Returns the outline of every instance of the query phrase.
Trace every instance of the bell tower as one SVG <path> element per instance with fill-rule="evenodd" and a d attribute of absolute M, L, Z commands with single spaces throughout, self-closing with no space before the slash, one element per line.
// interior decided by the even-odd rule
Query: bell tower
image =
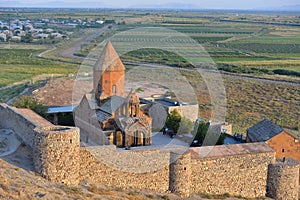
<path fill-rule="evenodd" d="M 122 96 L 124 92 L 124 83 L 125 67 L 111 43 L 109 40 L 103 50 L 94 67 L 93 82 L 93 86 L 95 97 L 97 101 L 99 106 L 100 106 L 102 100 L 110 97 L 115 95 Z"/>

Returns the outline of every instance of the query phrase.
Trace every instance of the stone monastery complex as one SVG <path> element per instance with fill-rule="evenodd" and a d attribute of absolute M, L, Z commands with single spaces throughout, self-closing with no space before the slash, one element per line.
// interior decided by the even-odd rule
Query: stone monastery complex
<path fill-rule="evenodd" d="M 178 147 L 162 149 L 124 150 L 115 147 L 151 145 L 152 141 L 151 125 L 152 120 L 140 106 L 139 97 L 132 91 L 124 98 L 124 66 L 110 42 L 108 42 L 94 69 L 93 91 L 83 96 L 79 106 L 75 110 L 75 120 L 77 127 L 55 126 L 32 111 L 27 109 L 19 109 L 0 103 L 0 128 L 13 130 L 16 134 L 32 151 L 35 169 L 40 175 L 53 182 L 68 184 L 76 184 L 84 180 L 89 180 L 109 186 L 125 188 L 146 189 L 158 192 L 172 192 L 187 198 L 190 194 L 223 194 L 227 193 L 233 196 L 249 198 L 258 198 L 268 196 L 275 199 L 290 200 L 298 200 L 299 170 L 299 163 L 291 158 L 276 159 L 276 151 L 264 142 L 259 142 L 231 145 L 185 148 Z M 99 145 L 93 145 L 83 146 L 81 141 L 87 144 L 91 141 L 98 141 Z"/>

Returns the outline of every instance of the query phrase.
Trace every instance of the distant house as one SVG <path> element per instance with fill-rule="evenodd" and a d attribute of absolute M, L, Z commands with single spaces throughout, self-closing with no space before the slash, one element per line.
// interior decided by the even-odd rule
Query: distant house
<path fill-rule="evenodd" d="M 48 38 L 49 34 L 41 33 L 36 35 L 38 36 L 37 37 L 41 39 L 45 39 Z"/>
<path fill-rule="evenodd" d="M 246 142 L 265 142 L 272 138 L 283 131 L 283 129 L 275 124 L 269 120 L 266 119 L 260 122 L 248 129 L 247 130 L 247 135 Z"/>
<path fill-rule="evenodd" d="M 21 36 L 13 36 L 12 35 L 11 40 L 17 42 L 21 41 Z"/>
<path fill-rule="evenodd" d="M 97 20 L 96 23 L 99 24 L 103 24 L 105 22 L 101 20 Z"/>
<path fill-rule="evenodd" d="M 279 158 L 284 158 L 288 157 L 298 161 L 299 163 L 300 161 L 300 133 L 296 131 L 289 130 L 285 130 L 270 121 L 265 119 L 247 130 L 247 137 L 246 142 L 250 143 L 255 142 L 264 142 L 267 144 L 276 151 L 276 157 Z M 300 176 L 299 179 L 300 181 Z"/>
<path fill-rule="evenodd" d="M 168 112 L 166 113 L 170 113 L 174 110 L 177 110 L 181 116 L 183 116 L 189 119 L 193 122 L 195 122 L 198 118 L 198 104 L 196 103 L 186 103 L 180 102 L 176 100 L 171 99 L 171 97 L 165 97 L 164 95 L 160 96 L 157 96 L 153 95 L 152 97 L 144 98 L 140 98 L 141 107 L 144 107 L 144 110 L 149 110 L 151 106 L 158 104 L 162 106 Z"/>

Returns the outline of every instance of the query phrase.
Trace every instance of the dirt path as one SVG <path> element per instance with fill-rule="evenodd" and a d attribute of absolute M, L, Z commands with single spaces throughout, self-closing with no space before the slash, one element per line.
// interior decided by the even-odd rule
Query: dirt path
<path fill-rule="evenodd" d="M 61 51 L 59 54 L 60 55 L 63 57 L 76 58 L 81 58 L 82 60 L 82 57 L 77 56 L 73 55 L 80 50 L 82 44 L 85 44 L 90 43 L 91 40 L 96 38 L 102 34 L 103 32 L 107 31 L 110 24 L 103 27 L 104 28 L 99 29 L 94 33 L 93 34 L 88 36 L 85 38 L 84 38 L 70 47 Z"/>

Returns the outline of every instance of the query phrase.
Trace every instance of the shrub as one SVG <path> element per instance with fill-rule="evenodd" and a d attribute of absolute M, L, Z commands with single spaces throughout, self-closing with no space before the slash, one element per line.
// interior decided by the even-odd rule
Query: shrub
<path fill-rule="evenodd" d="M 41 102 L 34 98 L 29 96 L 22 96 L 14 100 L 12 105 L 18 108 L 25 108 L 33 110 L 33 111 L 42 116 L 45 117 L 48 110 L 47 106 L 46 106 Z"/>
<path fill-rule="evenodd" d="M 166 127 L 167 127 L 172 130 L 175 132 L 173 133 L 177 133 L 180 126 L 181 117 L 177 110 L 176 109 L 172 111 L 168 114 L 166 122 Z"/>

